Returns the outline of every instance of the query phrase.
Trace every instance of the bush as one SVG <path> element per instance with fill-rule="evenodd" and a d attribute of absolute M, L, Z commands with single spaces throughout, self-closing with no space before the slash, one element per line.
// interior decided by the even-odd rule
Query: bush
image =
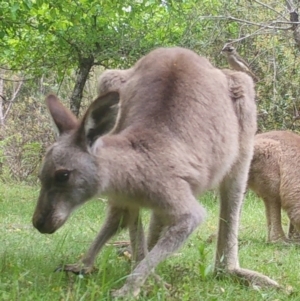
<path fill-rule="evenodd" d="M 30 99 L 25 99 L 25 100 L 14 105 L 14 109 L 7 120 L 5 126 L 0 129 L 0 137 L 2 137 L 0 141 L 0 177 L 2 181 L 6 182 L 11 180 L 32 183 L 36 182 L 39 167 L 43 156 L 48 145 L 49 145 L 54 141 L 53 132 L 51 126 L 50 119 L 45 109 L 45 105 L 38 101 Z"/>

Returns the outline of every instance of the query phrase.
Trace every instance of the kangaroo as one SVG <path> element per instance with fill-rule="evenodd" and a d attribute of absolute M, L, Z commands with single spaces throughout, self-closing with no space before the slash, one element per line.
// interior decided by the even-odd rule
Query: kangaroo
<path fill-rule="evenodd" d="M 41 190 L 33 217 L 33 225 L 42 233 L 52 233 L 62 226 L 74 209 L 99 193 L 108 195 L 108 210 L 107 217 L 99 233 L 84 257 L 79 263 L 62 266 L 62 270 L 77 273 L 88 273 L 92 270 L 95 257 L 106 242 L 122 228 L 128 228 L 136 265 L 123 287 L 111 293 L 116 297 L 137 296 L 144 282 L 157 265 L 180 247 L 205 218 L 205 210 L 195 197 L 220 184 L 221 201 L 219 227 L 215 267 L 216 271 L 225 271 L 259 285 L 278 287 L 278 283 L 257 272 L 240 268 L 238 258 L 238 233 L 239 219 L 243 197 L 246 187 L 256 128 L 256 109 L 252 79 L 244 73 L 227 70 L 222 71 L 212 66 L 208 60 L 187 49 L 176 47 L 156 49 L 140 59 L 133 67 L 127 70 L 107 70 L 101 76 L 99 82 L 99 96 L 89 107 L 82 120 L 78 121 L 70 111 L 63 106 L 55 95 L 49 95 L 45 100 L 60 134 L 56 142 L 47 150 L 40 174 Z M 139 214 L 140 208 L 148 208 L 152 212 L 146 245 Z M 116 120 L 113 128 L 106 134 L 111 119 Z M 118 111 L 116 119 L 114 112 L 117 103 Z"/>
<path fill-rule="evenodd" d="M 255 139 L 254 154 L 249 173 L 248 187 L 263 199 L 265 207 L 268 231 L 268 242 L 293 242 L 292 238 L 296 233 L 294 232 L 300 231 L 300 204 L 299 200 L 300 194 L 300 190 L 298 181 L 300 176 L 300 138 L 297 134 L 287 131 L 272 131 L 256 135 Z M 290 221 L 290 225 L 287 238 L 283 230 L 281 220 L 281 208 L 286 211 Z"/>

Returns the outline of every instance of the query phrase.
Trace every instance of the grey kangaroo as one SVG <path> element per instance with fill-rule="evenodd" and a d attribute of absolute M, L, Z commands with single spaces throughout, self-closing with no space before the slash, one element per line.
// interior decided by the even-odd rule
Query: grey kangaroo
<path fill-rule="evenodd" d="M 142 285 L 158 264 L 179 248 L 189 236 L 204 220 L 205 210 L 195 197 L 219 184 L 221 203 L 215 269 L 225 271 L 259 285 L 278 287 L 276 282 L 257 272 L 241 268 L 238 259 L 238 233 L 239 219 L 243 197 L 246 187 L 249 167 L 253 153 L 253 142 L 256 129 L 256 109 L 252 79 L 245 73 L 227 70 L 222 71 L 212 66 L 208 60 L 187 49 L 179 48 L 158 48 L 142 58 L 129 70 L 109 70 L 103 73 L 99 81 L 99 96 L 90 106 L 80 123 L 59 101 L 55 95 L 49 95 L 45 100 L 60 134 L 56 143 L 47 151 L 40 174 L 41 191 L 33 217 L 33 225 L 42 233 L 52 233 L 62 226 L 74 209 L 97 194 L 106 194 L 108 198 L 108 210 L 107 217 L 99 233 L 83 259 L 77 264 L 66 265 L 61 269 L 77 273 L 87 273 L 92 270 L 95 257 L 106 242 L 121 228 L 128 227 L 136 266 L 127 279 L 123 287 L 113 292 L 114 297 L 137 296 Z M 152 213 L 146 245 L 139 213 L 140 208 L 149 208 Z M 116 104 L 118 113 L 114 127 L 105 134 L 110 127 L 109 123 L 114 120 Z"/>
<path fill-rule="evenodd" d="M 249 173 L 249 178 L 248 182 L 249 188 L 258 194 L 263 200 L 265 205 L 268 230 L 268 242 L 295 242 L 294 236 L 298 235 L 299 240 L 300 222 L 300 192 L 299 188 L 300 166 L 300 136 L 294 133 L 287 131 L 272 131 L 256 135 L 255 140 L 254 154 Z M 290 220 L 290 225 L 287 238 L 284 232 L 281 222 L 281 209 L 286 211 Z"/>

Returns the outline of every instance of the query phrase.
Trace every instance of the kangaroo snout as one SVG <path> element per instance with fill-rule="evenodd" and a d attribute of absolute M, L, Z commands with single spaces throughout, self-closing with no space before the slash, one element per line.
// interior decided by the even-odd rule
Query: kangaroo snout
<path fill-rule="evenodd" d="M 59 190 L 52 190 L 48 192 L 42 189 L 39 196 L 38 202 L 35 209 L 32 219 L 33 226 L 40 232 L 43 233 L 52 234 L 64 224 L 73 210 L 76 208 L 76 204 L 74 204 L 68 199 L 75 199 L 68 195 L 64 196 Z"/>
<path fill-rule="evenodd" d="M 35 228 L 41 233 L 46 234 L 51 234 L 55 232 L 56 230 L 56 228 L 52 225 L 49 223 L 48 219 L 44 217 L 45 216 L 39 214 L 35 214 L 32 219 L 32 223 Z"/>

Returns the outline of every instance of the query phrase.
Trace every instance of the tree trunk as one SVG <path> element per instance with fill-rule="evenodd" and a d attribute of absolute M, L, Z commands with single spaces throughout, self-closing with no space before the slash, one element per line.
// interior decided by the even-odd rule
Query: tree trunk
<path fill-rule="evenodd" d="M 299 22 L 299 15 L 296 6 L 294 5 L 293 0 L 286 0 L 286 4 L 290 14 L 290 21 L 293 22 Z M 300 49 L 300 27 L 297 23 L 292 26 L 294 40 L 298 49 Z"/>
<path fill-rule="evenodd" d="M 0 126 L 4 126 L 4 115 L 3 102 L 4 92 L 3 94 L 4 90 L 4 82 L 2 78 L 0 78 Z"/>
<path fill-rule="evenodd" d="M 90 71 L 94 64 L 94 58 L 95 57 L 91 56 L 89 57 L 80 59 L 76 79 L 75 85 L 71 96 L 70 103 L 70 107 L 72 112 L 77 116 L 79 115 L 80 108 L 83 94 L 83 90 L 88 77 Z"/>

